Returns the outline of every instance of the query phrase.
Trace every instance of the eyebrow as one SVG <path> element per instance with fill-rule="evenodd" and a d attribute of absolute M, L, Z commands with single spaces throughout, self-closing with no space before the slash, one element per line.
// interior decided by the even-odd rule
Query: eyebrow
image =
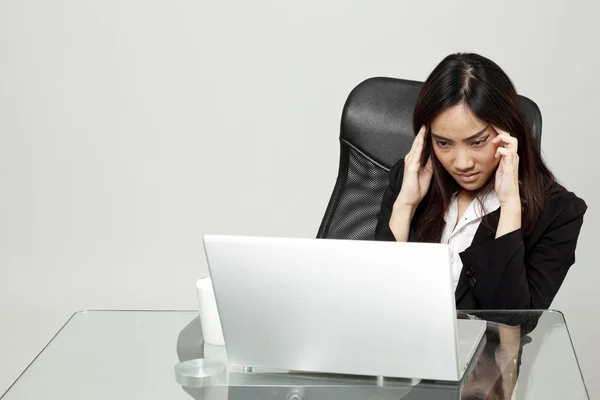
<path fill-rule="evenodd" d="M 463 140 L 465 141 L 469 141 L 477 138 L 483 134 L 490 126 L 491 125 L 487 125 L 481 130 L 465 139 Z M 437 140 L 442 140 L 452 142 L 452 140 L 443 136 L 430 132 L 433 138 Z"/>

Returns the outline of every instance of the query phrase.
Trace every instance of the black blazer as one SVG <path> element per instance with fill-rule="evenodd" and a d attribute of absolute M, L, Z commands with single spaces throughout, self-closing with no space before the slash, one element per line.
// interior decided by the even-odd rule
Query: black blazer
<path fill-rule="evenodd" d="M 520 229 L 495 239 L 495 235 L 500 213 L 500 208 L 485 216 L 486 223 L 481 223 L 475 235 L 471 246 L 459 254 L 463 264 L 455 294 L 457 309 L 465 310 L 488 309 L 547 309 L 558 291 L 570 267 L 574 264 L 576 245 L 587 207 L 584 201 L 557 184 L 558 188 L 556 193 L 546 200 L 545 208 L 537 225 L 531 234 L 525 236 Z M 376 240 L 396 241 L 389 227 L 389 221 L 394 203 L 401 188 L 404 169 L 404 160 L 400 160 L 390 170 L 390 183 L 384 194 L 375 233 Z M 418 241 L 412 223 L 408 241 Z"/>

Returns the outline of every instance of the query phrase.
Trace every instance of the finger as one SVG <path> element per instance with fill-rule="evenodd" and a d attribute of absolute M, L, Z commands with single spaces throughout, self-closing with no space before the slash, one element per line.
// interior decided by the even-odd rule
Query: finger
<path fill-rule="evenodd" d="M 497 173 L 502 175 L 505 173 L 510 173 L 513 169 L 512 165 L 515 163 L 511 161 L 511 152 L 504 148 L 498 148 L 496 154 L 496 158 L 500 158 L 498 166 Z"/>
<path fill-rule="evenodd" d="M 408 163 L 412 158 L 412 156 L 416 148 L 418 147 L 421 135 L 424 130 L 424 126 L 423 125 L 415 137 L 412 144 L 410 149 L 405 158 L 405 162 Z"/>
<path fill-rule="evenodd" d="M 516 167 L 518 163 L 518 155 L 514 152 L 513 151 L 506 148 L 500 147 L 498 147 L 496 151 L 495 158 L 502 157 L 501 163 L 503 162 L 513 166 L 514 167 Z"/>
<path fill-rule="evenodd" d="M 498 136 L 491 141 L 494 143 L 498 143 L 503 142 L 505 145 L 505 147 L 509 147 L 514 148 L 515 152 L 517 150 L 518 142 L 519 141 L 508 132 L 501 129 L 494 125 L 493 126 L 494 130 L 498 133 Z"/>
<path fill-rule="evenodd" d="M 518 141 L 516 138 L 502 134 L 500 134 L 492 140 L 492 143 L 504 143 L 504 147 L 517 151 Z"/>
<path fill-rule="evenodd" d="M 408 154 L 412 153 L 417 146 L 419 139 L 420 131 L 415 137 L 412 144 Z"/>
<path fill-rule="evenodd" d="M 419 162 L 420 161 L 422 152 L 425 145 L 425 141 L 426 127 L 422 126 L 417 136 L 418 137 L 417 148 L 416 146 L 414 157 L 415 155 L 415 161 Z"/>
<path fill-rule="evenodd" d="M 505 131 L 494 125 L 492 125 L 494 129 L 499 135 L 510 136 L 512 135 L 506 131 Z"/>
<path fill-rule="evenodd" d="M 420 143 L 421 143 L 423 138 L 426 131 L 426 127 L 423 125 L 420 129 L 415 138 L 412 145 L 411 150 L 412 151 L 417 148 Z"/>
<path fill-rule="evenodd" d="M 406 158 L 406 163 L 411 164 L 414 168 L 418 168 L 421 156 L 422 151 L 424 146 L 424 138 L 426 130 L 426 126 L 422 126 L 414 140 L 410 151 Z"/>
<path fill-rule="evenodd" d="M 515 153 L 510 150 L 506 148 L 502 147 L 498 147 L 496 151 L 495 158 L 497 158 L 501 156 L 505 157 L 509 157 L 513 155 Z"/>

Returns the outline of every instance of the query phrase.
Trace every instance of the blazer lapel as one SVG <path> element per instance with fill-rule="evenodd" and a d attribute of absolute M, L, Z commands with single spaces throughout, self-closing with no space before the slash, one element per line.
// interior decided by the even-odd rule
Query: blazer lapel
<path fill-rule="evenodd" d="M 499 221 L 500 213 L 500 208 L 484 216 L 477 230 L 470 246 L 466 250 L 478 245 L 495 239 L 495 236 Z M 469 288 L 469 278 L 466 274 L 467 268 L 462 268 L 455 292 L 456 303 L 458 304 L 466 294 Z"/>
<path fill-rule="evenodd" d="M 487 242 L 494 239 L 495 237 L 499 221 L 500 213 L 500 207 L 498 209 L 484 216 L 477 230 L 470 247 L 478 245 L 482 243 Z"/>

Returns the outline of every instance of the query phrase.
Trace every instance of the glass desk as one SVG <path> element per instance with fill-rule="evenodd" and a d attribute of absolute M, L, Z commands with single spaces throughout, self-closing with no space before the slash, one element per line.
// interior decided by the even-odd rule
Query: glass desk
<path fill-rule="evenodd" d="M 1 400 L 48 399 L 114 399 L 169 399 L 246 400 L 279 399 L 283 400 L 358 399 L 380 400 L 439 399 L 589 399 L 563 315 L 556 311 L 524 312 L 463 312 L 458 318 L 477 318 L 489 321 L 486 337 L 462 382 L 418 381 L 324 374 L 258 370 L 246 371 L 228 367 L 222 373 L 193 386 L 182 386 L 176 381 L 175 366 L 184 361 L 201 358 L 227 363 L 226 348 L 203 343 L 197 312 L 185 311 L 88 311 L 75 314 L 2 397 Z"/>

